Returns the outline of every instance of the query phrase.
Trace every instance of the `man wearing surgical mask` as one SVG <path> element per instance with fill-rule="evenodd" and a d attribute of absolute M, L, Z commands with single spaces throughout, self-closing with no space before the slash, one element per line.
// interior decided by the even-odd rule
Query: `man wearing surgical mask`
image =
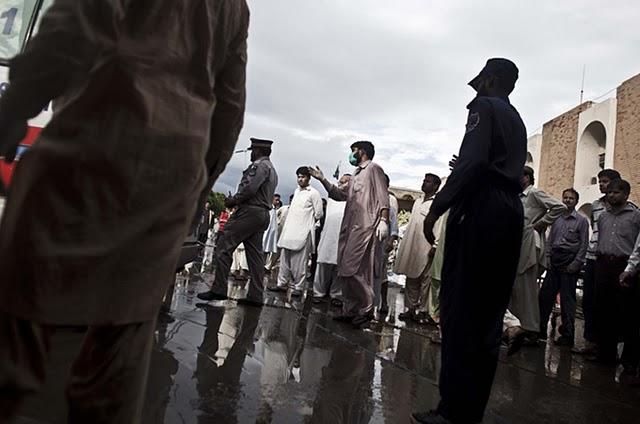
<path fill-rule="evenodd" d="M 373 303 L 374 263 L 375 245 L 385 239 L 389 232 L 388 222 L 389 216 L 389 198 L 384 171 L 380 166 L 372 162 L 375 152 L 374 145 L 368 141 L 358 141 L 351 146 L 350 163 L 356 168 L 349 183 L 340 187 L 329 182 L 318 167 L 310 168 L 312 176 L 321 182 L 331 198 L 337 201 L 346 201 L 345 211 L 340 231 L 338 250 L 338 276 L 343 282 L 343 315 L 336 317 L 337 320 L 351 323 L 359 328 L 373 319 Z"/>

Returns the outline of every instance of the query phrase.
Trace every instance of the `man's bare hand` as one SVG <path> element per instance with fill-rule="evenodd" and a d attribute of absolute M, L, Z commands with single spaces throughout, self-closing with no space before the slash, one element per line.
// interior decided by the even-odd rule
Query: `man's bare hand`
<path fill-rule="evenodd" d="M 570 274 L 574 274 L 579 273 L 582 267 L 582 264 L 578 262 L 571 262 L 567 267 L 566 271 Z"/>
<path fill-rule="evenodd" d="M 619 283 L 621 287 L 627 288 L 631 287 L 634 277 L 634 273 L 625 271 L 619 277 Z"/>
<path fill-rule="evenodd" d="M 312 177 L 320 181 L 324 180 L 324 175 L 322 171 L 319 167 L 320 166 L 314 166 L 316 167 L 308 166 L 309 170 Z"/>
<path fill-rule="evenodd" d="M 425 218 L 423 226 L 423 231 L 426 239 L 432 246 L 435 242 L 434 227 L 437 220 L 437 217 L 429 213 Z"/>
<path fill-rule="evenodd" d="M 533 229 L 538 232 L 540 233 L 544 233 L 546 230 L 547 226 L 544 222 L 540 221 L 538 221 L 533 225 Z"/>
<path fill-rule="evenodd" d="M 227 197 L 225 200 L 225 207 L 231 209 L 238 205 L 237 204 L 236 200 L 232 197 Z"/>
<path fill-rule="evenodd" d="M 449 165 L 450 170 L 453 170 L 458 159 L 458 157 L 457 155 L 453 155 L 452 159 L 450 160 Z"/>

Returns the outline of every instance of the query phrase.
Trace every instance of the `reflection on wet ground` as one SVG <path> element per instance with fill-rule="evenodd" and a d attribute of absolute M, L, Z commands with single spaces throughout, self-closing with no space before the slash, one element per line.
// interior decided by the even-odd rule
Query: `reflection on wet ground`
<path fill-rule="evenodd" d="M 433 330 L 392 322 L 377 322 L 365 330 L 356 330 L 330 319 L 338 310 L 326 304 L 317 305 L 308 301 L 292 301 L 283 295 L 270 294 L 264 308 L 240 306 L 233 301 L 200 304 L 194 295 L 205 287 L 205 282 L 179 279 L 172 304 L 172 314 L 158 323 L 144 413 L 144 423 L 408 423 L 411 411 L 434 408 L 438 400 L 439 346 L 432 343 L 428 337 Z M 640 390 L 615 382 L 615 370 L 586 362 L 566 348 L 549 347 L 526 348 L 513 357 L 501 359 L 485 423 L 637 423 L 640 415 Z M 63 387 L 69 364 L 79 345 L 82 333 L 65 330 L 55 334 L 47 387 L 25 405 L 20 423 L 63 423 L 65 415 Z M 390 291 L 392 310 L 402 311 L 402 297 L 396 288 Z M 233 295 L 242 297 L 242 289 L 235 287 Z"/>

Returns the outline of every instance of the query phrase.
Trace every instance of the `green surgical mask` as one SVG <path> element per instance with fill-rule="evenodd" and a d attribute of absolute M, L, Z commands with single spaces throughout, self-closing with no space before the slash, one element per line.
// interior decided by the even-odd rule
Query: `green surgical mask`
<path fill-rule="evenodd" d="M 358 159 L 355 152 L 352 152 L 349 156 L 349 163 L 354 166 L 357 166 L 358 164 Z"/>

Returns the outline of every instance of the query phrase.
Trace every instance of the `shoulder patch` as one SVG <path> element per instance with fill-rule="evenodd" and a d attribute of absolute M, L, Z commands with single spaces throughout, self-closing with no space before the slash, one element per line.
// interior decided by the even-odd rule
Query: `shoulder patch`
<path fill-rule="evenodd" d="M 480 116 L 478 112 L 471 112 L 468 117 L 468 120 L 466 126 L 466 130 L 465 134 L 469 133 L 472 131 L 479 125 L 480 121 Z"/>

